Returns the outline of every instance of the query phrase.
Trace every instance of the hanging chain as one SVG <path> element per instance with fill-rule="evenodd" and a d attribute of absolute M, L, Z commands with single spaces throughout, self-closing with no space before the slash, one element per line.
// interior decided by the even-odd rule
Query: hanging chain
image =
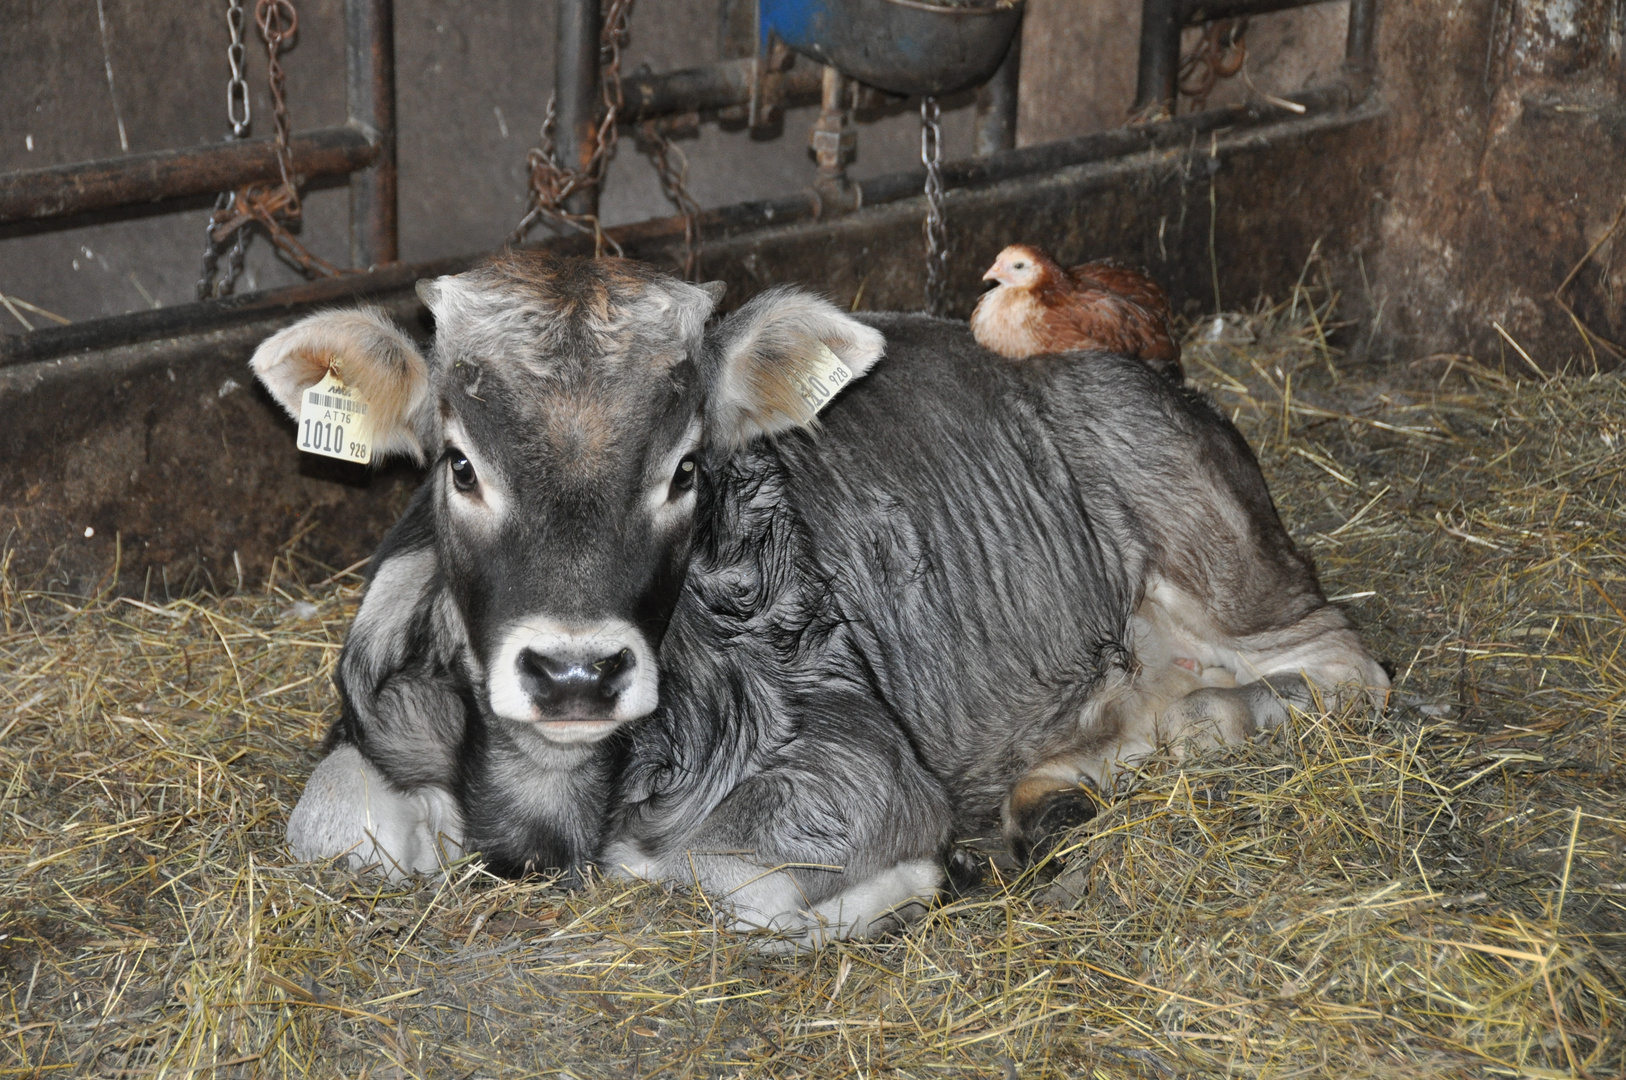
<path fill-rule="evenodd" d="M 538 145 L 527 154 L 530 207 L 508 242 L 519 243 L 539 220 L 593 235 L 596 255 L 602 255 L 607 245 L 618 255 L 624 254 L 618 243 L 605 234 L 597 214 L 573 214 L 564 208 L 565 200 L 578 191 L 601 187 L 618 138 L 617 121 L 624 104 L 620 66 L 632 0 L 611 0 L 601 22 L 600 41 L 601 93 L 605 112 L 592 137 L 590 157 L 581 169 L 568 167 L 559 160 L 556 141 L 556 96 L 550 96 Z"/>
<path fill-rule="evenodd" d="M 597 214 L 574 214 L 565 209 L 566 200 L 577 192 L 602 186 L 618 140 L 618 124 L 625 102 L 621 72 L 622 52 L 627 39 L 632 0 L 611 0 L 600 22 L 600 60 L 603 115 L 593 134 L 587 163 L 575 169 L 560 161 L 557 142 L 557 98 L 550 95 L 538 145 L 527 154 L 529 208 L 507 242 L 520 243 L 539 220 L 593 235 L 596 257 L 608 248 L 622 256 L 621 246 L 604 231 Z M 684 275 L 691 280 L 698 277 L 700 244 L 699 205 L 687 188 L 688 160 L 670 137 L 671 122 L 647 121 L 639 126 L 637 138 L 639 149 L 650 157 L 665 195 L 684 218 Z"/>
<path fill-rule="evenodd" d="M 213 235 L 234 201 L 234 192 L 225 191 L 218 194 L 206 227 L 206 241 L 199 280 L 196 284 L 196 299 L 203 300 L 231 294 L 242 271 L 248 238 L 246 230 L 239 230 L 230 247 L 225 275 L 216 283 L 221 246 Z M 227 114 L 231 129 L 227 136 L 228 141 L 243 140 L 251 133 L 251 103 L 245 73 L 246 50 L 244 40 L 245 16 L 242 0 L 228 0 L 227 21 L 229 36 L 227 58 L 231 72 L 227 87 Z"/>
<path fill-rule="evenodd" d="M 648 155 L 657 173 L 663 193 L 676 206 L 684 221 L 684 252 L 683 273 L 686 280 L 699 280 L 699 256 L 701 239 L 699 222 L 700 206 L 687 189 L 688 159 L 671 138 L 665 125 L 651 119 L 640 124 L 638 143 L 640 150 Z"/>
<path fill-rule="evenodd" d="M 948 251 L 948 241 L 944 211 L 944 191 L 941 172 L 942 148 L 939 105 L 936 98 L 928 96 L 921 100 L 921 159 L 926 168 L 925 192 L 927 209 L 924 225 L 926 260 L 926 280 L 925 291 L 926 309 L 930 314 L 941 316 L 946 312 L 946 271 Z"/>
<path fill-rule="evenodd" d="M 1207 106 L 1207 99 L 1220 79 L 1233 77 L 1242 69 L 1246 56 L 1245 36 L 1249 20 L 1243 19 L 1222 19 L 1207 23 L 1194 49 L 1181 59 L 1177 81 L 1180 94 L 1192 99 L 1192 111 L 1202 111 Z"/>
<path fill-rule="evenodd" d="M 286 102 L 286 79 L 279 57 L 298 31 L 298 14 L 292 0 L 256 0 L 255 20 L 267 49 L 268 88 L 272 99 L 276 155 L 281 183 L 255 183 L 220 195 L 210 216 L 203 272 L 197 285 L 198 299 L 230 295 L 241 272 L 252 225 L 259 225 L 273 245 L 308 277 L 353 273 L 314 255 L 290 230 L 302 221 L 302 205 L 291 150 L 291 124 Z M 233 73 L 228 84 L 228 118 L 232 124 L 232 138 L 241 139 L 248 134 L 250 117 L 249 98 L 244 71 L 243 0 L 228 0 L 228 26 L 232 34 L 227 56 Z M 214 281 L 220 250 L 229 240 L 231 244 L 226 273 L 218 282 Z"/>
<path fill-rule="evenodd" d="M 293 172 L 289 142 L 290 124 L 285 98 L 285 76 L 279 57 L 285 42 L 297 33 L 298 16 L 291 0 L 256 0 L 256 20 L 267 48 L 268 64 L 268 85 L 272 97 L 277 158 L 283 187 L 286 191 L 285 202 L 287 220 L 298 221 L 302 210 Z"/>
<path fill-rule="evenodd" d="M 232 138 L 240 140 L 248 136 L 251 123 L 251 106 L 245 72 L 246 47 L 244 41 L 245 14 L 242 0 L 228 0 L 227 22 L 230 33 L 230 42 L 227 53 L 231 74 L 228 84 L 227 104 L 228 119 L 232 126 Z"/>

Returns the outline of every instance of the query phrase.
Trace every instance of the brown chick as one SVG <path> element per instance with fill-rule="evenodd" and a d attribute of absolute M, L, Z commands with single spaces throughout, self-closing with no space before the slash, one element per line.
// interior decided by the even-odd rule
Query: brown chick
<path fill-rule="evenodd" d="M 1147 275 L 1106 260 L 1064 269 L 1037 247 L 1014 243 L 1003 250 L 982 280 L 998 283 L 981 298 L 969 321 L 975 338 L 983 346 L 1010 359 L 1071 350 L 1098 349 L 1140 359 L 1156 371 L 1177 382 L 1183 379 L 1179 345 L 1171 333 L 1169 300 L 1164 290 Z"/>

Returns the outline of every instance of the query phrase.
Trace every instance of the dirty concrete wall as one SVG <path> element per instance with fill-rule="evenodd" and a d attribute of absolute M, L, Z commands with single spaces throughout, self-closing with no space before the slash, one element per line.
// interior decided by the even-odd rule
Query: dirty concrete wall
<path fill-rule="evenodd" d="M 1467 354 L 1523 367 L 1520 348 L 1543 368 L 1614 368 L 1626 359 L 1626 0 L 1388 0 L 1379 4 L 1376 96 L 1389 118 L 1319 164 L 1349 179 L 1343 198 L 1359 202 L 1369 226 L 1343 250 L 1326 250 L 1349 317 L 1363 321 L 1364 334 L 1349 336 L 1363 354 L 1410 361 L 1433 354 Z M 1027 144 L 1119 124 L 1133 98 L 1139 14 L 1109 0 L 1031 0 L 1031 21 L 1024 34 L 1025 62 L 1020 139 Z M 1348 0 L 1252 19 L 1246 74 L 1221 83 L 1209 105 L 1326 82 L 1342 59 Z M 1047 71 L 1070 70 L 1079 93 L 1070 97 L 1043 90 Z"/>
<path fill-rule="evenodd" d="M 1544 366 L 1617 367 L 1626 335 L 1626 240 L 1618 226 L 1626 190 L 1626 72 L 1621 45 L 1626 34 L 1626 2 L 1619 0 L 1446 0 L 1428 5 L 1391 4 L 1380 27 L 1381 91 L 1394 116 L 1386 144 L 1374 149 L 1387 162 L 1387 174 L 1372 199 L 1377 232 L 1371 263 L 1382 323 L 1379 338 L 1393 354 L 1470 353 L 1523 366 L 1510 338 Z M 1573 270 L 1574 276 L 1562 295 L 1554 295 Z"/>

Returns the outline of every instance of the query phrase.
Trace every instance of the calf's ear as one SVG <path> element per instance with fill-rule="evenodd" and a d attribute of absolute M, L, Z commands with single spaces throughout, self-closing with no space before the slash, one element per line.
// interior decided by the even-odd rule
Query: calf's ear
<path fill-rule="evenodd" d="M 401 452 L 421 463 L 433 439 L 434 411 L 429 405 L 429 375 L 427 363 L 415 343 L 378 308 L 364 307 L 318 313 L 284 329 L 260 344 L 249 365 L 274 398 L 297 420 L 302 392 L 324 379 L 331 368 L 346 385 L 354 388 L 369 405 L 376 459 Z"/>
<path fill-rule="evenodd" d="M 821 391 L 846 381 L 839 372 L 831 380 L 831 354 L 847 371 L 846 379 L 863 377 L 883 355 L 885 340 L 879 331 L 858 321 L 823 299 L 795 288 L 781 286 L 761 294 L 724 319 L 712 333 L 718 366 L 711 391 L 710 414 L 712 430 L 724 440 L 739 446 L 757 437 L 814 425 L 825 396 Z"/>

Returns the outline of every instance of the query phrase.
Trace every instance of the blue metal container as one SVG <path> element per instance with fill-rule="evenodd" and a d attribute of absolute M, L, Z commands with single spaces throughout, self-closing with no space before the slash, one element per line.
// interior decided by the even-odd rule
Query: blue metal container
<path fill-rule="evenodd" d="M 765 54 L 772 35 L 793 49 L 866 84 L 894 93 L 909 95 L 945 95 L 985 83 L 1001 62 L 1021 22 L 1022 0 L 1005 0 L 989 5 L 934 3 L 924 0 L 759 0 L 759 46 Z"/>

